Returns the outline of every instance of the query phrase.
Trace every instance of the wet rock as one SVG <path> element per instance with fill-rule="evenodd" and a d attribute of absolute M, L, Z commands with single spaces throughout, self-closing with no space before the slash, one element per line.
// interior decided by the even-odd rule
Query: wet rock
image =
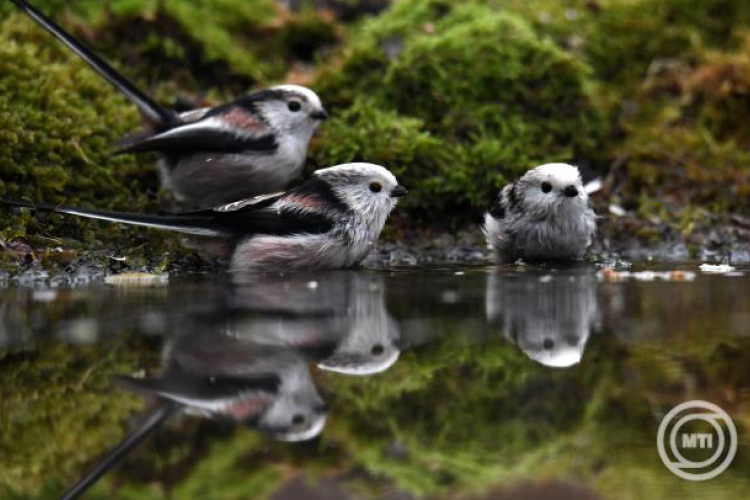
<path fill-rule="evenodd" d="M 395 266 L 413 266 L 418 264 L 418 258 L 413 254 L 403 249 L 400 248 L 393 251 L 390 255 L 388 261 L 389 264 Z"/>

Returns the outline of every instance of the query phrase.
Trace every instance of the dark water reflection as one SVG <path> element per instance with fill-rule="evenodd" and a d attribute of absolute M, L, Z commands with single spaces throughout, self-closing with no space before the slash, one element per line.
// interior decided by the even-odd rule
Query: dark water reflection
<path fill-rule="evenodd" d="M 524 498 L 528 496 L 607 498 L 740 498 L 750 487 L 750 447 L 745 432 L 750 416 L 750 269 L 729 276 L 701 274 L 693 264 L 654 270 L 681 271 L 667 275 L 638 274 L 616 282 L 593 266 L 562 269 L 516 268 L 456 268 L 337 272 L 229 279 L 225 277 L 185 277 L 146 286 L 97 285 L 74 288 L 7 288 L 0 293 L 0 373 L 1 381 L 0 495 L 4 498 L 54 498 L 138 423 L 139 419 L 168 403 L 179 413 L 90 492 L 88 498 Z M 660 418 L 675 404 L 692 398 L 713 401 L 729 412 L 740 430 L 739 453 L 727 473 L 703 484 L 676 479 L 660 462 L 654 441 Z"/>

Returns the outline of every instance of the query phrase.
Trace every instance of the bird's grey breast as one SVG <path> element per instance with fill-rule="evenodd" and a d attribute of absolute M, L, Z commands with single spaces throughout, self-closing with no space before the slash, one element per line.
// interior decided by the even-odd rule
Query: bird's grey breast
<path fill-rule="evenodd" d="M 576 206 L 549 213 L 544 217 L 535 217 L 531 213 L 526 217 L 519 217 L 515 222 L 515 233 L 516 245 L 522 258 L 529 260 L 562 259 L 582 259 L 591 241 L 595 227 L 593 210 L 585 206 Z"/>

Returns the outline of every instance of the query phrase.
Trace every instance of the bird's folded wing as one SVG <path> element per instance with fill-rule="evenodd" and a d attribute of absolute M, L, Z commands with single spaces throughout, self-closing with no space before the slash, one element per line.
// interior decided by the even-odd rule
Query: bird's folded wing
<path fill-rule="evenodd" d="M 332 216 L 324 212 L 295 210 L 291 207 L 274 204 L 265 208 L 247 207 L 234 212 L 224 212 L 216 213 L 214 219 L 217 225 L 217 229 L 227 232 L 231 231 L 239 235 L 248 234 L 264 234 L 278 236 L 288 236 L 306 234 L 321 234 L 330 231 L 334 226 L 334 221 Z"/>
<path fill-rule="evenodd" d="M 274 134 L 270 129 L 248 113 L 242 112 L 246 116 L 242 119 L 238 118 L 239 112 L 231 111 L 221 115 L 209 114 L 204 118 L 194 122 L 184 124 L 158 134 L 150 136 L 138 142 L 133 142 L 118 150 L 118 154 L 127 153 L 160 152 L 167 154 L 184 154 L 194 152 L 219 152 L 226 153 L 246 151 L 254 151 L 271 153 L 277 149 L 278 145 Z"/>
<path fill-rule="evenodd" d="M 130 147 L 141 144 L 151 138 L 163 130 L 162 126 L 158 123 L 153 122 L 145 116 L 145 126 L 144 130 L 129 134 L 121 138 L 112 144 L 112 147 L 122 152 L 126 152 Z M 182 124 L 187 124 L 192 123 L 204 118 L 210 112 L 211 108 L 204 107 L 190 110 L 180 113 L 177 118 Z"/>
<path fill-rule="evenodd" d="M 509 204 L 509 194 L 513 188 L 513 184 L 510 184 L 500 191 L 490 207 L 489 213 L 496 219 L 504 219 L 510 209 Z"/>
<path fill-rule="evenodd" d="M 227 212 L 235 212 L 241 209 L 251 207 L 258 209 L 267 207 L 284 195 L 284 192 L 278 192 L 276 193 L 272 193 L 260 195 L 219 206 L 212 208 L 211 211 L 220 213 Z"/>
<path fill-rule="evenodd" d="M 121 385 L 136 392 L 147 395 L 154 394 L 186 404 L 195 404 L 201 401 L 205 403 L 222 400 L 254 392 L 272 393 L 277 391 L 280 384 L 279 376 L 272 374 L 260 374 L 244 377 L 212 377 L 200 376 L 178 371 L 169 371 L 159 378 L 142 379 L 127 377 L 118 377 L 117 382 Z"/>
<path fill-rule="evenodd" d="M 280 236 L 287 236 L 303 234 L 320 234 L 328 232 L 334 227 L 338 216 L 342 214 L 343 206 L 337 201 L 333 203 L 328 192 L 322 189 L 312 190 L 308 187 L 318 182 L 313 180 L 309 180 L 288 192 L 257 196 L 204 211 L 190 213 L 184 215 L 204 217 L 211 213 L 217 229 L 223 232 L 233 232 L 240 235 L 247 234 L 266 234 Z"/>

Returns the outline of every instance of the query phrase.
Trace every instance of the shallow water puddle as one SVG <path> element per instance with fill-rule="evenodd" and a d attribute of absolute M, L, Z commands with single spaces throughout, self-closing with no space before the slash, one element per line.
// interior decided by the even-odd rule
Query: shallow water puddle
<path fill-rule="evenodd" d="M 96 485 L 86 498 L 537 498 L 744 498 L 750 485 L 750 308 L 750 267 L 709 273 L 693 263 L 612 268 L 454 267 L 348 271 L 228 279 L 224 276 L 123 277 L 78 287 L 10 287 L 0 290 L 0 425 L 0 492 L 3 498 L 55 498 L 147 417 L 169 408 L 169 418 L 154 429 L 153 436 Z M 725 410 L 738 429 L 738 453 L 724 474 L 703 482 L 688 482 L 669 471 L 658 455 L 656 439 L 660 421 L 675 405 L 690 400 L 708 400 Z M 701 451 L 695 446 L 683 455 L 698 462 Z"/>

